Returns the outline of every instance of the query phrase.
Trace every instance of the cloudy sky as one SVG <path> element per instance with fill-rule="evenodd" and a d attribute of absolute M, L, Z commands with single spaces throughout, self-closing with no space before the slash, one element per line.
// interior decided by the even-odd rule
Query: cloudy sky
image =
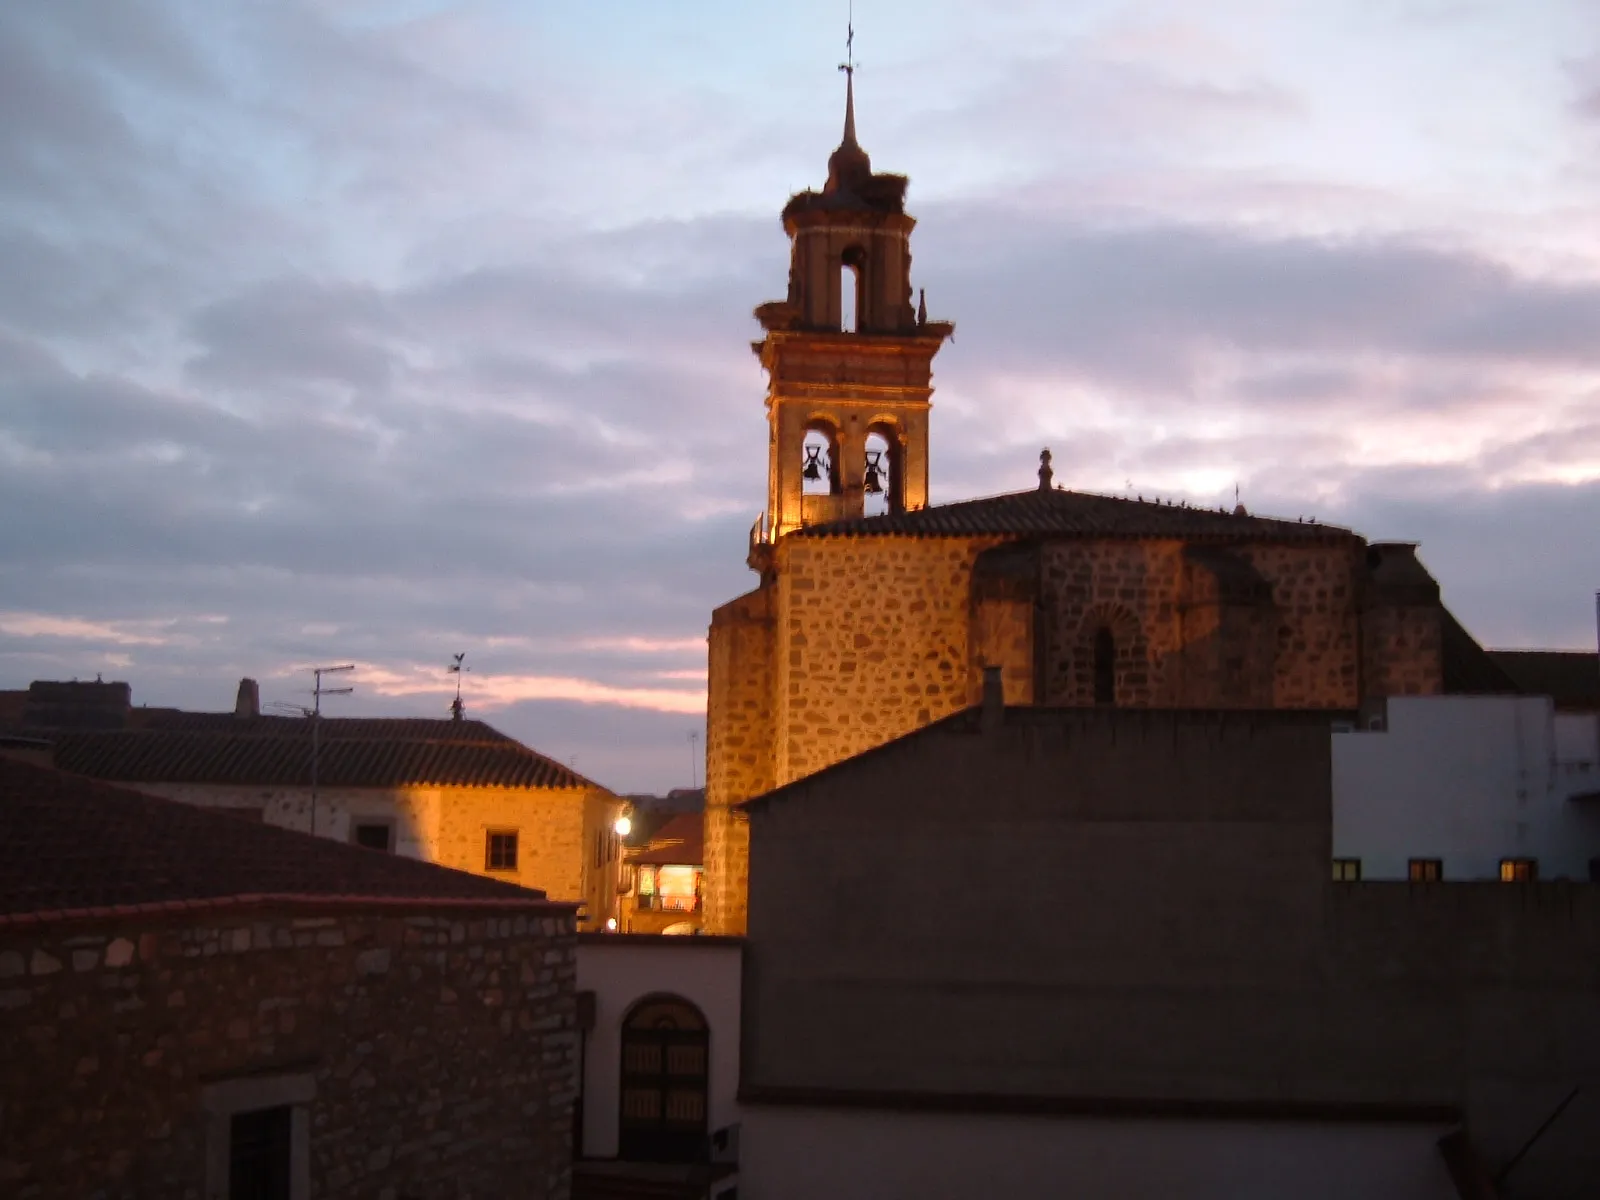
<path fill-rule="evenodd" d="M 737 0 L 273 0 L 16 0 L 0 13 L 0 688 L 40 678 L 127 678 L 138 702 L 225 709 L 241 674 L 261 679 L 265 700 L 303 701 L 309 664 L 357 662 L 356 693 L 328 712 L 445 715 L 450 655 L 467 651 L 470 711 L 619 790 L 688 785 L 703 718 L 705 633 L 711 607 L 752 585 L 743 548 L 764 496 L 765 434 L 751 307 L 783 294 L 788 250 L 776 215 L 789 193 L 821 182 L 840 128 L 844 3 Z M 1600 8 L 1584 0 L 982 0 L 858 0 L 859 131 L 878 168 L 910 174 L 917 284 L 959 333 L 938 359 L 931 478 L 936 502 L 1028 486 L 1043 443 L 1066 486 L 1231 503 L 1235 483 L 1252 510 L 1350 524 L 1374 539 L 1415 540 L 1461 620 L 1492 646 L 1592 647 L 1600 543 Z"/>

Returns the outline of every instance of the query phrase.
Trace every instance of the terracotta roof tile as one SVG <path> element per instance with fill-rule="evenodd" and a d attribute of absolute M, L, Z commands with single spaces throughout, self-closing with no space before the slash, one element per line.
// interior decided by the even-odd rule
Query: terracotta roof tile
<path fill-rule="evenodd" d="M 302 718 L 237 719 L 225 714 L 184 714 L 169 727 L 117 732 L 67 733 L 55 738 L 54 764 L 61 769 L 97 778 L 132 783 L 186 783 L 309 786 L 311 757 L 310 721 Z M 598 786 L 582 776 L 481 723 L 420 720 L 323 719 L 318 739 L 318 781 L 328 787 L 472 786 L 534 788 L 586 788 Z"/>
<path fill-rule="evenodd" d="M 1027 491 L 923 508 L 915 511 L 833 521 L 805 527 L 792 535 L 802 537 L 883 535 L 940 536 L 1026 535 L 1100 537 L 1169 537 L 1191 539 L 1227 539 L 1254 538 L 1318 540 L 1357 538 L 1353 531 L 1337 526 L 1246 515 L 1060 489 Z"/>
<path fill-rule="evenodd" d="M 703 843 L 704 821 L 703 812 L 676 814 L 651 835 L 647 843 L 636 850 L 631 850 L 625 855 L 627 862 L 641 864 L 697 865 L 704 863 L 704 847 Z"/>
<path fill-rule="evenodd" d="M 261 898 L 401 900 L 540 904 L 542 892 L 428 863 L 361 848 L 138 793 L 0 756 L 0 922 L 98 909 L 181 905 Z"/>

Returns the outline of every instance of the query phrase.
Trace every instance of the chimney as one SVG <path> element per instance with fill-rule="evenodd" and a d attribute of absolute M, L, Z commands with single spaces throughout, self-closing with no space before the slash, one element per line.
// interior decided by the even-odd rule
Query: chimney
<path fill-rule="evenodd" d="M 239 683 L 236 701 L 235 717 L 248 719 L 260 716 L 259 686 L 255 680 L 248 678 L 242 678 Z"/>
<path fill-rule="evenodd" d="M 986 732 L 999 727 L 1003 722 L 1005 702 L 1001 667 L 985 665 L 983 669 L 983 687 L 981 711 L 981 727 Z"/>

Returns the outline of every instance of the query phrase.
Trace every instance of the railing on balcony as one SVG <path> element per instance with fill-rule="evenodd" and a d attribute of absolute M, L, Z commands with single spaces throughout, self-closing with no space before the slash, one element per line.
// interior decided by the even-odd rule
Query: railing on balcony
<path fill-rule="evenodd" d="M 701 909 L 701 897 L 697 895 L 679 895 L 641 894 L 636 899 L 636 908 L 640 910 L 693 913 Z"/>

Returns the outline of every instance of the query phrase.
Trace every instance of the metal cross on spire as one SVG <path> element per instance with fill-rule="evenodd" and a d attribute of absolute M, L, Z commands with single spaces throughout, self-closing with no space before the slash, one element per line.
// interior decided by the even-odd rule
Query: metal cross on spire
<path fill-rule="evenodd" d="M 853 71 L 860 65 L 853 60 L 853 0 L 852 0 L 847 21 L 847 50 L 846 61 L 839 65 L 839 69 L 849 76 L 853 76 Z"/>

